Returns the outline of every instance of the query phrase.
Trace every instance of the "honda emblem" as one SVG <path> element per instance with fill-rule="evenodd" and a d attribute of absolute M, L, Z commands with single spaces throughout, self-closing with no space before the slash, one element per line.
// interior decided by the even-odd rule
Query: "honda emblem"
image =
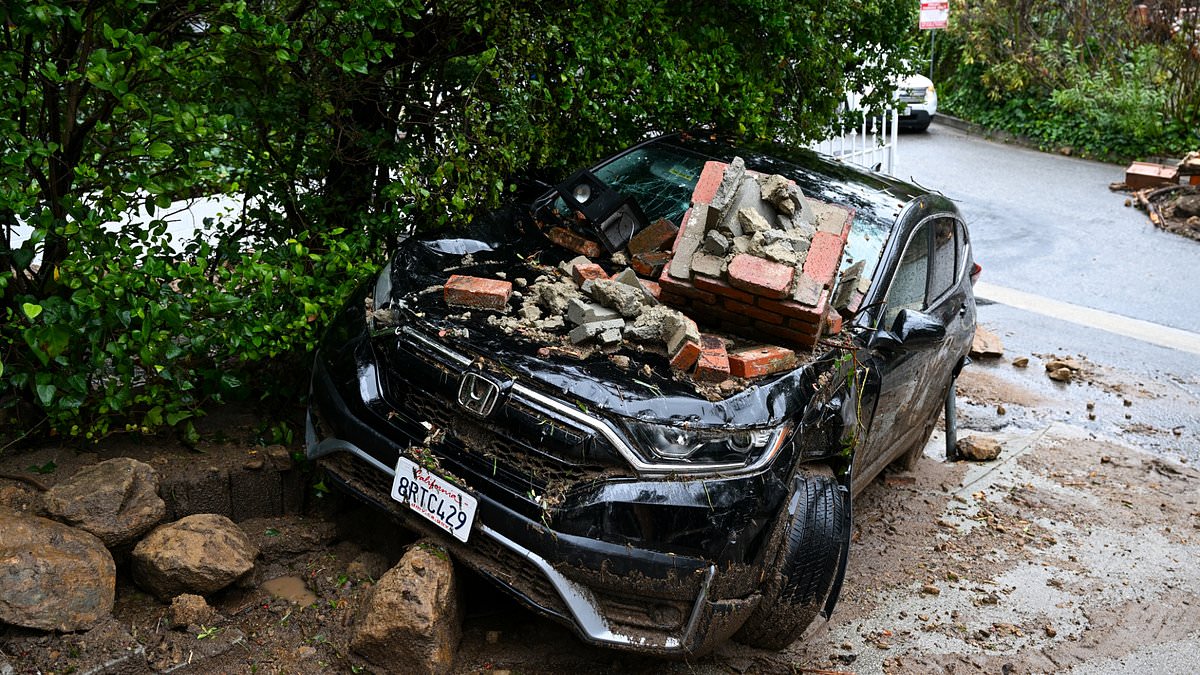
<path fill-rule="evenodd" d="M 468 372 L 463 375 L 457 397 L 458 403 L 470 412 L 481 417 L 486 417 L 490 415 L 499 397 L 500 389 L 499 385 L 481 374 Z"/>

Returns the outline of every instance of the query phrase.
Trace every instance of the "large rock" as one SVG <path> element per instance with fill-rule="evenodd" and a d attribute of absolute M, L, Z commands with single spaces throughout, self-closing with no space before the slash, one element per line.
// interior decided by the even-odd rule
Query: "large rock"
<path fill-rule="evenodd" d="M 214 514 L 196 514 L 159 527 L 137 544 L 132 553 L 134 579 L 138 584 L 164 601 L 183 593 L 209 594 L 226 587 L 253 570 L 258 551 L 239 527 L 226 517 Z"/>
<path fill-rule="evenodd" d="M 999 358 L 1003 356 L 1004 350 L 1003 343 L 999 337 L 981 325 L 977 325 L 970 349 L 970 355 L 979 358 Z"/>
<path fill-rule="evenodd" d="M 45 509 L 51 517 L 94 534 L 111 548 L 131 543 L 159 523 L 165 514 L 166 506 L 158 493 L 159 481 L 155 470 L 148 464 L 129 458 L 114 458 L 82 469 L 50 489 L 44 496 Z"/>
<path fill-rule="evenodd" d="M 115 563 L 103 542 L 93 535 L 51 520 L 0 509 L 0 622 L 43 630 L 75 631 L 88 629 L 110 614 L 115 599 Z"/>
<path fill-rule="evenodd" d="M 956 448 L 959 457 L 971 461 L 990 461 L 998 458 L 1002 450 L 1000 443 L 992 439 L 971 436 L 957 439 Z"/>
<path fill-rule="evenodd" d="M 404 671 L 437 674 L 450 672 L 461 635 L 461 607 L 451 561 L 443 549 L 432 544 L 420 542 L 408 550 L 398 564 L 381 577 L 368 602 L 351 645 L 354 651 L 378 666 L 394 667 L 402 663 Z"/>

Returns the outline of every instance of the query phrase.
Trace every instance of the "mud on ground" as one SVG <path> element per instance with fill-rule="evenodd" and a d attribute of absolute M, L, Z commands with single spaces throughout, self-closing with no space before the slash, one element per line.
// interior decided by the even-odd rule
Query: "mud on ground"
<path fill-rule="evenodd" d="M 960 407 L 983 410 L 1006 404 L 1016 424 L 986 424 L 959 432 L 995 437 L 1005 448 L 999 460 L 983 464 L 945 463 L 938 433 L 912 473 L 886 472 L 857 498 L 851 560 L 841 600 L 831 620 L 815 625 L 804 638 L 778 654 L 729 643 L 710 656 L 688 662 L 667 662 L 582 645 L 567 629 L 529 613 L 479 579 L 464 574 L 467 621 L 455 669 L 461 672 L 627 672 L 662 673 L 794 672 L 917 673 L 940 672 L 1121 672 L 1132 667 L 1169 672 L 1173 653 L 1196 654 L 1200 644 L 1200 473 L 1189 465 L 1141 452 L 1121 432 L 1110 434 L 1046 417 L 1047 396 L 1014 383 L 1003 371 L 982 369 L 960 389 Z M 379 571 L 396 562 L 411 536 L 370 512 L 328 496 L 310 498 L 305 515 L 247 520 L 240 523 L 264 551 L 253 583 L 209 597 L 222 616 L 210 625 L 168 629 L 166 606 L 131 586 L 123 573 L 114 619 L 86 634 L 62 635 L 0 627 L 0 672 L 80 672 L 108 664 L 112 670 L 132 665 L 158 672 L 370 672 L 374 669 L 348 651 L 354 618 Z M 313 594 L 299 604 L 267 594 L 260 583 L 279 576 Z M 9 503 L 18 494 L 36 502 L 36 488 L 0 480 Z M 1103 400 L 1107 389 L 1083 382 L 1084 395 Z M 247 446 L 234 448 L 231 462 L 246 462 Z M 6 469 L 24 464 L 24 458 L 4 457 Z M 1183 662 L 1176 672 L 1189 672 L 1192 661 Z M 206 462 L 222 453 L 210 448 Z"/>

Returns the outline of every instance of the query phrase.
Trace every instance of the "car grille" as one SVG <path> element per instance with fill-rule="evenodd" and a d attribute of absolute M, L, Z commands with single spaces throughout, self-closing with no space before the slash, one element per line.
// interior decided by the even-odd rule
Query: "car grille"
<path fill-rule="evenodd" d="M 904 88 L 899 91 L 899 100 L 904 103 L 915 104 L 924 103 L 926 98 L 926 88 Z"/>

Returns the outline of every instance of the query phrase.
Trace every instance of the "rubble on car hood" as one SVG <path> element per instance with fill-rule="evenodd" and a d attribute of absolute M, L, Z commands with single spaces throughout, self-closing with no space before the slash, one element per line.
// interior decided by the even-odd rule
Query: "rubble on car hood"
<path fill-rule="evenodd" d="M 468 238 L 410 242 L 393 264 L 394 309 L 371 314 L 382 325 L 416 320 L 451 347 L 489 359 L 501 370 L 521 372 L 567 392 L 582 406 L 595 405 L 629 416 L 759 425 L 783 418 L 789 408 L 808 399 L 818 376 L 796 366 L 813 362 L 830 349 L 813 350 L 821 339 L 838 341 L 843 317 L 855 311 L 869 280 L 861 279 L 861 264 L 845 270 L 841 289 L 834 284 L 853 216 L 852 209 L 807 200 L 797 186 L 783 177 L 752 174 L 737 159 L 729 164 L 708 161 L 682 228 L 662 219 L 635 234 L 626 250 L 606 257 L 595 243 L 555 222 L 528 219 L 511 212 L 479 224 Z"/>

